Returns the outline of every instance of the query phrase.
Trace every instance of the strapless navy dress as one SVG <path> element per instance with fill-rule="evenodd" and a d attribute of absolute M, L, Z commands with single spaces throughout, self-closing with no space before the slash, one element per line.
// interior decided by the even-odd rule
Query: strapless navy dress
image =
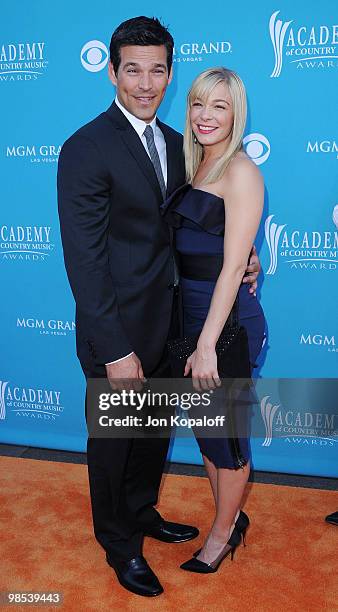
<path fill-rule="evenodd" d="M 197 335 L 201 331 L 209 310 L 211 300 L 217 279 L 213 280 L 199 280 L 194 273 L 193 278 L 184 270 L 190 266 L 184 264 L 194 255 L 199 255 L 203 257 L 199 261 L 207 260 L 209 256 L 217 256 L 222 260 L 224 241 L 225 212 L 223 199 L 215 194 L 185 184 L 176 190 L 162 205 L 161 211 L 167 223 L 174 228 L 175 244 L 180 264 L 180 281 L 183 305 L 184 336 Z M 247 284 L 242 284 L 238 293 L 238 307 L 239 323 L 247 330 L 251 366 L 253 367 L 263 344 L 265 325 L 265 318 L 260 304 L 255 296 L 249 293 L 249 288 Z M 228 438 L 202 438 L 195 436 L 202 454 L 212 461 L 216 467 L 235 469 L 239 466 Z M 250 458 L 248 438 L 240 438 L 238 442 L 240 447 L 241 465 L 245 464 Z"/>

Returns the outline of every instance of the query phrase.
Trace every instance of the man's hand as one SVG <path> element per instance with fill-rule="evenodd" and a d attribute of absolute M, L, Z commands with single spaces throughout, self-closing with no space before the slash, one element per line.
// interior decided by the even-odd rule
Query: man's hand
<path fill-rule="evenodd" d="M 242 281 L 244 283 L 250 283 L 249 293 L 256 295 L 257 283 L 257 279 L 261 269 L 261 266 L 259 258 L 257 254 L 255 246 L 253 245 L 250 255 L 249 263 Z"/>
<path fill-rule="evenodd" d="M 132 389 L 136 391 L 141 391 L 143 382 L 146 382 L 140 360 L 134 352 L 131 355 L 115 363 L 106 365 L 107 378 L 113 390 L 117 390 L 120 391 L 124 389 L 128 391 Z"/>

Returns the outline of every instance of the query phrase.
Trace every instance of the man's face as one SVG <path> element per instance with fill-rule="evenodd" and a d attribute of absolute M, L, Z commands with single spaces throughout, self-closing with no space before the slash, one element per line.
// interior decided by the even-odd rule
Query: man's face
<path fill-rule="evenodd" d="M 132 114 L 138 118 L 148 123 L 152 121 L 163 98 L 167 87 L 172 78 L 172 69 L 168 76 L 167 59 L 167 51 L 164 45 L 157 46 L 151 45 L 147 46 L 130 45 L 121 48 L 120 52 L 121 56 L 121 62 L 116 75 L 112 66 L 109 62 L 109 75 L 110 79 L 117 89 L 117 96 L 122 105 Z"/>

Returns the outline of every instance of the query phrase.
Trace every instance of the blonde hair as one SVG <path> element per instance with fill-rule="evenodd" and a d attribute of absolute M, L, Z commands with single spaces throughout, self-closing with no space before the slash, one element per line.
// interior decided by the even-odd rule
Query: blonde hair
<path fill-rule="evenodd" d="M 228 85 L 233 106 L 233 111 L 234 119 L 230 143 L 223 155 L 219 158 L 202 182 L 203 185 L 213 183 L 220 179 L 232 159 L 243 146 L 242 142 L 246 121 L 247 111 L 246 94 L 244 84 L 238 75 L 234 72 L 223 67 L 218 67 L 204 70 L 193 82 L 187 97 L 187 101 L 186 122 L 184 136 L 184 150 L 187 182 L 192 183 L 198 168 L 203 158 L 203 146 L 197 141 L 190 124 L 190 110 L 193 103 L 197 98 L 205 103 L 212 91 L 218 84 L 223 82 Z"/>

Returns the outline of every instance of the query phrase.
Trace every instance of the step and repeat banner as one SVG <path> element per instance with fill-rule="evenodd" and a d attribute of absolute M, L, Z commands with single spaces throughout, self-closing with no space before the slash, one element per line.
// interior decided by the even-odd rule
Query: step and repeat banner
<path fill-rule="evenodd" d="M 262 437 L 252 440 L 253 464 L 256 469 L 334 476 L 338 471 L 338 418 L 332 405 L 332 382 L 337 375 L 338 355 L 338 202 L 337 187 L 338 141 L 336 131 L 338 56 L 338 24 L 335 0 L 324 0 L 318 3 L 266 0 L 236 4 L 215 0 L 207 12 L 203 2 L 167 4 L 144 0 L 141 13 L 161 18 L 175 38 L 174 77 L 159 112 L 160 118 L 182 132 L 187 91 L 196 74 L 209 67 L 222 65 L 237 71 L 247 87 L 249 109 L 244 148 L 264 175 L 266 190 L 264 215 L 256 244 L 262 263 L 259 296 L 267 318 L 267 335 L 257 374 L 267 384 L 255 409 L 263 427 Z M 2 7 L 0 50 L 0 92 L 2 124 L 0 134 L 1 205 L 0 242 L 1 305 L 0 442 L 82 451 L 87 447 L 83 402 L 85 389 L 84 380 L 75 352 L 74 303 L 64 268 L 57 213 L 56 176 L 59 149 L 67 137 L 110 105 L 115 93 L 107 75 L 108 49 L 112 32 L 120 22 L 140 13 L 140 4 L 133 0 L 128 4 L 103 0 L 97 5 L 85 0 L 25 4 L 16 0 Z M 202 462 L 194 438 L 173 440 L 170 452 L 171 460 L 198 463 Z"/>

